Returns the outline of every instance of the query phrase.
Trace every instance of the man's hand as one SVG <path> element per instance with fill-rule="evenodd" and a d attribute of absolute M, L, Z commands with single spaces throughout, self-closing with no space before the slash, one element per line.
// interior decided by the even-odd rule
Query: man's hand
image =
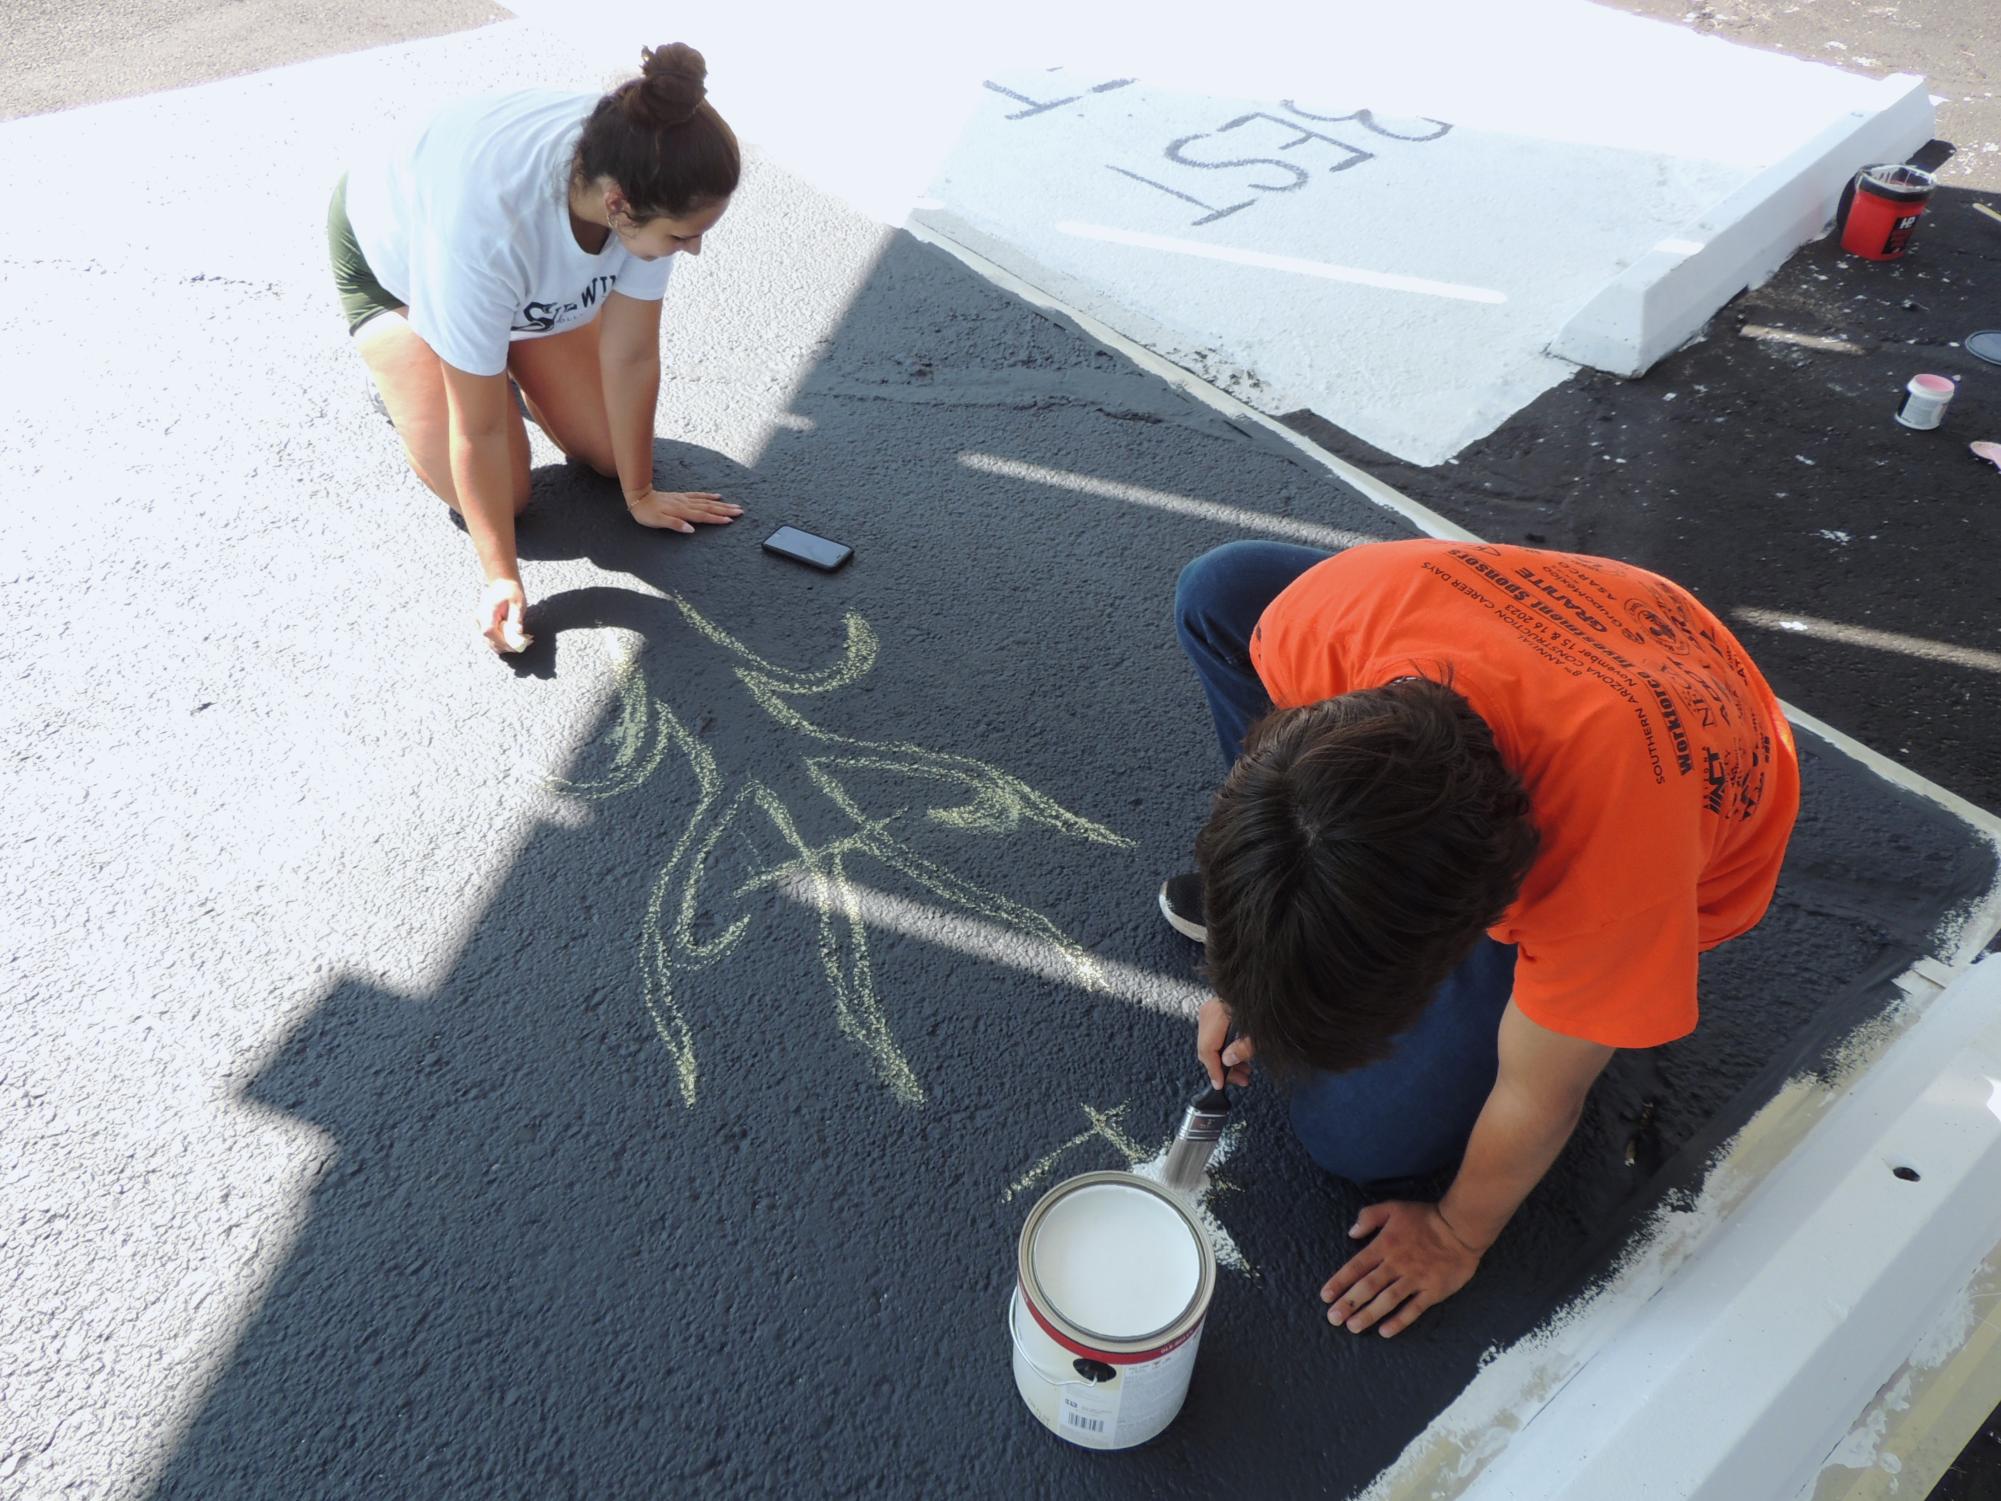
<path fill-rule="evenodd" d="M 1203 1003 L 1198 1016 L 1197 1055 L 1214 1086 L 1220 1088 L 1224 1083 L 1224 1069 L 1228 1068 L 1228 1082 L 1240 1086 L 1249 1084 L 1251 1077 L 1250 1062 L 1255 1050 L 1249 1038 L 1239 1038 L 1224 1047 L 1229 1031 L 1231 1016 L 1229 1009 L 1219 998 L 1211 997 Z"/>
<path fill-rule="evenodd" d="M 1330 1304 L 1328 1320 L 1357 1334 L 1379 1324 L 1381 1336 L 1392 1337 L 1417 1319 L 1427 1309 L 1458 1291 L 1475 1275 L 1482 1253 L 1461 1241 L 1433 1203 L 1387 1202 L 1365 1207 L 1349 1234 L 1357 1238 L 1374 1233 L 1375 1238 L 1346 1262 L 1321 1290 L 1322 1301 Z"/>
<path fill-rule="evenodd" d="M 526 604 L 524 588 L 516 578 L 497 578 L 486 586 L 477 617 L 482 636 L 497 653 L 516 653 L 526 649 L 534 640 L 523 628 Z"/>
<path fill-rule="evenodd" d="M 650 489 L 638 495 L 627 494 L 626 503 L 634 519 L 644 526 L 693 533 L 694 523 L 727 524 L 742 513 L 742 507 L 724 502 L 719 495 L 706 492 L 660 492 Z"/>

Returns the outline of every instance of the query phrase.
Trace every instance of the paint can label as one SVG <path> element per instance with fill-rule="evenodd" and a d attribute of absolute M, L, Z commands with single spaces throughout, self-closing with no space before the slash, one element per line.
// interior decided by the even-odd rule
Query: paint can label
<path fill-rule="evenodd" d="M 1115 1383 L 1118 1406 L 1113 1436 L 1115 1445 L 1122 1447 L 1144 1442 L 1164 1429 L 1179 1412 L 1185 1400 L 1194 1360 L 1198 1334 L 1164 1355 L 1143 1364 L 1120 1367 Z"/>
<path fill-rule="evenodd" d="M 1940 391 L 1920 389 L 1918 381 L 1914 380 L 1895 416 L 1896 420 L 1906 427 L 1923 430 L 1940 427 L 1945 412 L 1955 393 L 1949 383 Z"/>
<path fill-rule="evenodd" d="M 1061 1399 L 1061 1425 L 1079 1443 L 1111 1446 L 1115 1437 L 1118 1411 L 1117 1404 L 1086 1400 L 1066 1392 Z"/>
<path fill-rule="evenodd" d="M 1081 1447 L 1109 1450 L 1129 1448 L 1146 1442 L 1166 1428 L 1184 1405 L 1199 1342 L 1200 1326 L 1151 1360 L 1115 1365 L 1078 1356 L 1050 1337 L 1022 1307 L 1018 1290 L 1008 1312 L 1015 1342 L 1013 1375 L 1020 1396 L 1033 1413 L 1057 1435 Z"/>

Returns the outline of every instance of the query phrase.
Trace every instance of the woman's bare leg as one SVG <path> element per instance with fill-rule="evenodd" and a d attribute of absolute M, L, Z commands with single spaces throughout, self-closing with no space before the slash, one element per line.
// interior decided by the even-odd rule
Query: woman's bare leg
<path fill-rule="evenodd" d="M 606 477 L 618 478 L 599 362 L 599 318 L 578 328 L 544 338 L 514 341 L 510 348 L 509 368 L 520 387 L 531 414 L 548 437 L 561 451 Z"/>
<path fill-rule="evenodd" d="M 402 442 L 411 468 L 427 487 L 456 512 L 459 508 L 451 474 L 449 425 L 442 365 L 434 350 L 409 326 L 404 309 L 376 316 L 354 333 L 354 345 L 368 368 Z M 519 515 L 528 505 L 530 452 L 527 433 L 518 413 L 510 410 L 509 442 L 514 512 Z"/>

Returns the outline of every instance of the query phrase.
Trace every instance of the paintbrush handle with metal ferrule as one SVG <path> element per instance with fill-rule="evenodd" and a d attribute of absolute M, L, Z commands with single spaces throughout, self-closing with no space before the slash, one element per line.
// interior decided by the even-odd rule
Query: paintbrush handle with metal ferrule
<path fill-rule="evenodd" d="M 1209 1160 L 1229 1120 L 1230 1098 L 1226 1087 L 1211 1087 L 1196 1097 L 1185 1110 L 1180 1127 L 1167 1155 L 1162 1175 L 1165 1186 L 1179 1192 L 1190 1192 L 1201 1184 Z"/>

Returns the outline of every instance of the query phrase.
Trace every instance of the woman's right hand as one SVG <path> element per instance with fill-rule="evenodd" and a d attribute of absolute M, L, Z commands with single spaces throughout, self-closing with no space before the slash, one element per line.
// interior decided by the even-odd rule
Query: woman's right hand
<path fill-rule="evenodd" d="M 526 606 L 525 593 L 518 579 L 502 577 L 490 581 L 485 589 L 477 617 L 482 636 L 495 651 L 501 653 L 518 653 L 531 644 L 533 639 L 523 627 Z"/>
<path fill-rule="evenodd" d="M 1198 1014 L 1197 1055 L 1215 1088 L 1224 1086 L 1226 1068 L 1228 1082 L 1237 1086 L 1247 1085 L 1251 1078 L 1250 1061 L 1255 1053 L 1254 1045 L 1248 1036 L 1229 1041 L 1231 1013 L 1227 1005 L 1218 998 L 1212 997 L 1204 1002 Z"/>

